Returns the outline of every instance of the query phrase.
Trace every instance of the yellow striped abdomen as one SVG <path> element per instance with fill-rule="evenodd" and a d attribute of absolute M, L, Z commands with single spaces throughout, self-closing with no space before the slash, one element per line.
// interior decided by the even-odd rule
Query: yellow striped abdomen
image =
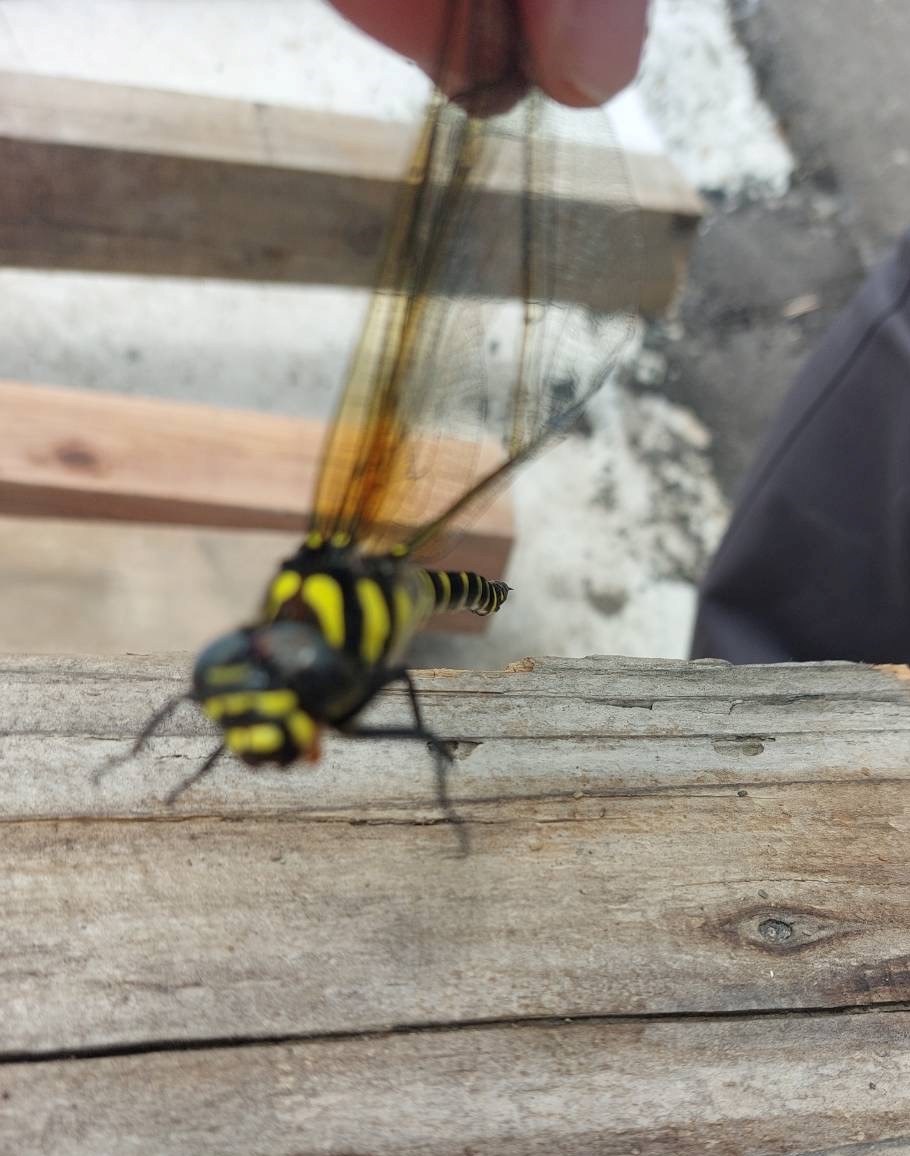
<path fill-rule="evenodd" d="M 481 615 L 495 613 L 506 600 L 510 589 L 503 581 L 489 580 L 474 572 L 438 571 L 427 569 L 426 574 L 433 588 L 435 612 L 465 610 Z"/>

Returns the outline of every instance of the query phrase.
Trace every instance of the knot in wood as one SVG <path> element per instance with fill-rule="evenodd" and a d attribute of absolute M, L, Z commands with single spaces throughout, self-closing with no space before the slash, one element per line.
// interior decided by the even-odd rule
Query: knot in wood
<path fill-rule="evenodd" d="M 55 454 L 59 462 L 64 466 L 75 471 L 86 472 L 98 472 L 100 464 L 94 451 L 88 445 L 74 439 L 56 445 Z"/>
<path fill-rule="evenodd" d="M 759 934 L 766 940 L 772 943 L 778 943 L 789 939 L 793 933 L 793 925 L 783 920 L 771 918 L 762 921 L 758 927 Z"/>
<path fill-rule="evenodd" d="M 718 920 L 714 925 L 717 932 L 738 945 L 753 947 L 774 955 L 789 955 L 811 949 L 831 940 L 861 934 L 864 925 L 845 920 L 833 913 L 813 908 L 784 906 L 777 908 L 763 904 L 745 908 Z"/>

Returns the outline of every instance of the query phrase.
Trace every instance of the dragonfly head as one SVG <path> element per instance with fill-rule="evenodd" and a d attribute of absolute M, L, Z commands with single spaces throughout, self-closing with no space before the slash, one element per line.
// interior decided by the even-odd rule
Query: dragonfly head
<path fill-rule="evenodd" d="M 299 759 L 317 761 L 325 695 L 332 682 L 330 675 L 334 655 L 318 630 L 309 623 L 286 620 L 241 629 L 219 637 L 201 652 L 194 667 L 192 696 L 206 714 L 224 730 L 226 747 L 249 765 L 268 763 L 286 765 Z"/>

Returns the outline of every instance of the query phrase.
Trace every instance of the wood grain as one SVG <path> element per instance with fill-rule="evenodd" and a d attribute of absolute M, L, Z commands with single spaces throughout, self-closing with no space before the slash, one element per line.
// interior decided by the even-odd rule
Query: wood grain
<path fill-rule="evenodd" d="M 130 1153 L 157 1153 L 166 1137 L 168 1154 L 194 1156 L 212 1151 L 228 1156 L 330 1153 L 522 1156 L 526 1154 L 700 1156 L 706 1151 L 743 1156 L 828 1153 L 848 1156 L 910 1154 L 910 1012 L 888 1014 L 816 1017 L 719 1018 L 715 1021 L 561 1023 L 431 1031 L 99 1059 L 2 1067 L 0 1077 L 6 1100 L 0 1118 L 0 1136 L 16 1151 L 51 1151 L 58 1156 L 123 1150 L 126 1136 Z"/>
<path fill-rule="evenodd" d="M 498 672 L 419 671 L 414 674 L 429 726 L 460 742 L 452 783 L 467 808 L 476 802 L 560 798 L 652 795 L 673 799 L 678 791 L 726 798 L 752 788 L 835 782 L 903 785 L 910 776 L 910 683 L 890 671 L 841 663 L 740 667 L 714 662 L 681 662 L 602 657 L 595 659 L 538 659 Z M 0 781 L 5 816 L 16 819 L 143 816 L 213 744 L 215 731 L 190 704 L 163 724 L 149 750 L 97 791 L 90 780 L 99 758 L 127 750 L 150 711 L 187 688 L 192 656 L 151 655 L 114 658 L 0 656 L 0 701 L 3 705 Z M 394 742 L 359 743 L 328 736 L 325 761 L 315 767 L 253 774 L 234 763 L 180 800 L 181 814 L 273 815 L 287 809 L 296 815 L 394 818 L 429 800 L 428 762 L 423 753 Z M 405 692 L 392 688 L 379 696 L 367 717 L 382 726 L 407 721 L 408 707 Z"/>
<path fill-rule="evenodd" d="M 156 1153 L 165 1150 L 174 1156 L 216 1152 L 222 1156 L 335 1154 L 434 1156 L 556 1154 L 563 1156 L 702 1156 L 707 1151 L 733 1156 L 875 1156 L 910 1154 L 910 1013 L 829 1017 L 719 1018 L 713 1021 L 629 1021 L 480 1027 L 61 1062 L 9 1065 L 0 1070 L 4 1097 L 0 1134 L 16 1152 L 54 1152 L 56 1156 L 109 1152 Z"/>
<path fill-rule="evenodd" d="M 734 790 L 666 799 L 574 800 L 464 808 L 473 849 L 467 861 L 454 860 L 452 832 L 431 822 L 430 800 L 396 820 L 262 816 L 231 822 L 203 815 L 189 821 L 13 823 L 4 833 L 4 871 L 15 887 L 5 903 L 2 1050 L 14 1053 L 109 1047 L 158 1038 L 189 1041 L 379 1030 L 390 1027 L 563 1016 L 684 1014 L 861 1006 L 910 1001 L 910 913 L 904 844 L 910 819 L 906 785 L 752 789 L 744 800 Z"/>
<path fill-rule="evenodd" d="M 378 249 L 414 134 L 402 125 L 255 103 L 0 71 L 0 263 L 10 266 L 363 286 L 375 284 Z M 700 212 L 700 201 L 664 157 L 632 155 L 625 161 L 632 198 L 637 203 L 648 254 L 642 287 L 634 289 L 646 312 L 660 313 L 673 297 Z M 601 311 L 629 307 L 629 282 L 597 272 L 572 282 L 579 303 Z M 575 202 L 577 213 L 599 229 L 605 211 L 622 206 L 606 182 Z M 508 295 L 518 281 L 508 261 L 488 263 L 491 295 Z M 493 222 L 510 212 L 517 191 L 507 186 L 489 193 L 499 206 L 483 216 Z"/>
<path fill-rule="evenodd" d="M 312 512 L 306 503 L 314 491 L 325 427 L 319 421 L 202 405 L 38 386 L 0 380 L 0 425 L 5 435 L 0 444 L 0 515 L 76 518 L 226 528 L 292 530 L 302 534 Z M 509 498 L 502 494 L 459 539 L 459 565 L 496 577 L 504 572 L 511 546 L 512 524 Z M 459 497 L 462 483 L 451 477 L 434 480 L 432 513 Z M 500 456 L 490 444 L 476 451 L 491 469 Z"/>
<path fill-rule="evenodd" d="M 124 749 L 149 709 L 185 685 L 185 662 L 160 656 L 118 660 L 11 658 L 1 660 L 0 973 L 0 1134 L 27 1138 L 21 1151 L 102 1152 L 128 1126 L 135 1151 L 216 1152 L 752 1153 L 909 1151 L 910 831 L 910 680 L 907 669 L 829 664 L 753 667 L 622 659 L 527 660 L 504 672 L 420 672 L 417 681 L 429 722 L 459 740 L 453 792 L 472 839 L 469 858 L 455 859 L 451 828 L 435 820 L 429 758 L 422 744 L 331 741 L 320 768 L 255 774 L 231 763 L 169 811 L 160 800 L 212 745 L 212 734 L 187 707 L 138 759 L 94 786 L 90 775 L 109 752 Z M 376 705 L 377 720 L 403 717 L 404 697 L 390 691 Z"/>

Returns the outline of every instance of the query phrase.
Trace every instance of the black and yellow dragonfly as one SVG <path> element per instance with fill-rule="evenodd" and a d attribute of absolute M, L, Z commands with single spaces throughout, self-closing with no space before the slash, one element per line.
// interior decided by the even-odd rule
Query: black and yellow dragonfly
<path fill-rule="evenodd" d="M 326 727 L 355 736 L 401 736 L 426 740 L 435 752 L 438 806 L 456 822 L 446 791 L 447 749 L 425 722 L 403 655 L 415 632 L 436 613 L 466 609 L 482 616 L 498 611 L 510 593 L 506 583 L 470 572 L 430 568 L 427 563 L 530 456 L 576 423 L 587 401 L 609 374 L 633 323 L 641 249 L 634 210 L 624 195 L 620 154 L 600 140 L 567 139 L 574 113 L 558 109 L 522 81 L 521 42 L 516 31 L 493 73 L 481 50 L 488 10 L 503 0 L 453 0 L 437 69 L 438 80 L 391 223 L 375 291 L 336 417 L 327 434 L 309 531 L 297 552 L 280 566 L 255 621 L 212 642 L 196 661 L 191 690 L 156 713 L 133 747 L 137 752 L 178 702 L 192 699 L 223 732 L 223 741 L 170 799 L 201 778 L 226 751 L 255 766 L 318 759 L 320 734 Z M 408 688 L 413 721 L 397 728 L 363 727 L 357 718 L 380 689 L 400 680 Z M 480 448 L 498 430 L 501 453 L 492 465 Z"/>

